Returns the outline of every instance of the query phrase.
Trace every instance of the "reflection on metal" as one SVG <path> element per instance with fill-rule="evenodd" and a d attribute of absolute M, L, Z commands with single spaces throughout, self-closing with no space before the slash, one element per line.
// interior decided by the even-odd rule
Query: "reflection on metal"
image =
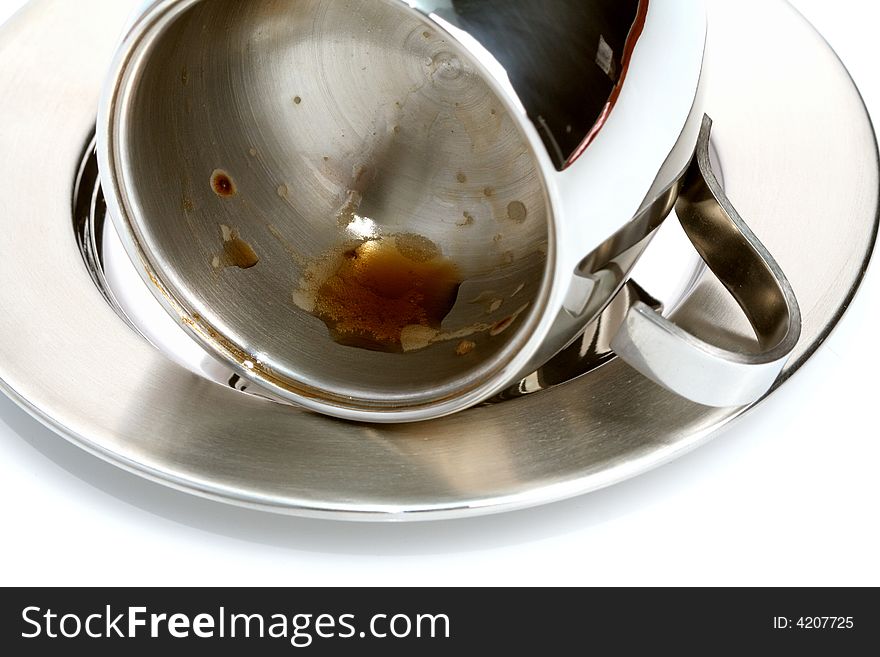
<path fill-rule="evenodd" d="M 561 169 L 570 164 L 585 147 L 610 110 L 647 12 L 648 0 L 558 0 L 539 2 L 532 0 L 452 0 L 448 2 L 416 2 L 416 7 L 428 14 L 436 14 L 451 24 L 469 33 L 485 46 L 505 69 L 528 114 L 536 125 L 557 167 Z"/>
<path fill-rule="evenodd" d="M 130 320 L 117 301 L 104 273 L 104 264 L 102 244 L 104 225 L 107 215 L 106 206 L 100 184 L 94 135 L 93 131 L 74 182 L 73 211 L 73 223 L 74 235 L 88 272 L 99 291 L 124 321 L 137 331 L 135 323 Z"/>
<path fill-rule="evenodd" d="M 643 303 L 657 312 L 662 312 L 663 308 L 661 302 L 653 298 L 634 281 L 630 280 L 601 314 L 597 320 L 590 324 L 578 339 L 560 352 L 535 372 L 526 377 L 516 385 L 509 388 L 488 403 L 494 403 L 521 396 L 537 393 L 574 380 L 594 370 L 615 358 L 615 354 L 611 347 L 611 342 L 632 306 L 637 303 Z"/>
<path fill-rule="evenodd" d="M 635 282 L 631 280 L 601 314 L 598 319 L 585 328 L 583 334 L 572 344 L 536 372 L 532 373 L 490 402 L 495 403 L 501 400 L 546 389 L 577 378 L 612 359 L 614 355 L 610 348 L 610 341 L 631 305 L 637 301 L 647 303 L 655 309 L 662 309 L 662 304 L 654 299 Z M 96 161 L 93 139 L 84 154 L 80 173 L 75 181 L 74 196 L 73 229 L 85 264 L 96 286 L 113 309 L 135 330 L 144 335 L 143 322 L 150 320 L 135 313 L 136 308 L 127 312 L 119 302 L 105 270 L 104 250 L 105 246 L 104 231 L 107 219 Z M 208 378 L 236 390 L 260 397 L 266 397 L 233 370 L 218 370 Z M 150 339 L 157 349 L 166 353 L 169 347 Z M 665 200 L 654 213 L 668 214 Z M 576 316 L 582 316 L 586 310 L 585 306 Z M 623 271 L 616 267 L 621 280 Z M 609 269 L 609 262 L 604 262 L 605 269 Z M 598 268 L 592 275 L 598 274 Z"/>
<path fill-rule="evenodd" d="M 755 402 L 769 391 L 798 342 L 801 332 L 801 315 L 794 291 L 779 265 L 742 219 L 721 188 L 710 165 L 709 150 L 712 120 L 705 116 L 695 158 L 686 178 L 677 207 L 678 217 L 688 236 L 709 267 L 744 311 L 757 335 L 760 351 L 750 354 L 746 347 L 733 351 L 717 347 L 695 337 L 663 317 L 643 303 L 637 303 L 629 311 L 620 331 L 612 342 L 612 348 L 626 362 L 646 376 L 686 398 L 711 406 L 732 406 Z"/>
<path fill-rule="evenodd" d="M 0 388 L 65 438 L 120 467 L 179 489 L 221 501 L 285 513 L 341 519 L 404 520 L 462 517 L 532 506 L 595 490 L 658 467 L 702 444 L 747 409 L 714 409 L 682 400 L 615 359 L 562 386 L 418 425 L 376 426 L 347 423 L 265 401 L 201 379 L 145 344 L 99 296 L 71 235 L 71 188 L 95 120 L 95 108 L 108 59 L 137 0 L 38 0 L 0 33 L 0 122 L 15 129 L 3 133 L 0 175 L 7 189 L 0 224 Z M 825 42 L 787 3 L 775 0 L 712 1 L 711 87 L 706 108 L 717 122 L 716 143 L 724 164 L 725 188 L 786 271 L 804 312 L 802 338 L 781 376 L 788 377 L 806 361 L 834 328 L 862 280 L 876 237 L 880 181 L 874 135 L 867 112 L 849 76 Z M 670 318 L 688 330 L 723 326 L 738 341 L 752 330 L 736 304 L 715 278 L 707 276 Z M 743 49 L 743 33 L 772 49 Z M 51 122 L 34 107 L 64 107 Z"/>
<path fill-rule="evenodd" d="M 489 399 L 541 365 L 576 338 L 620 290 L 672 197 L 697 140 L 689 118 L 703 114 L 697 103 L 706 38 L 704 7 L 684 8 L 675 0 L 651 0 L 650 18 L 638 0 L 536 3 L 456 0 L 458 33 L 395 2 L 356 1 L 351 7 L 329 0 L 291 4 L 208 2 L 171 0 L 145 8 L 116 54 L 98 110 L 98 157 L 109 214 L 137 271 L 161 306 L 206 350 L 269 394 L 338 418 L 378 423 L 421 421 L 449 415 Z M 405 319 L 379 341 L 391 349 L 353 349 L 351 339 L 324 330 L 319 291 L 336 269 L 333 263 L 352 250 L 352 225 L 388 242 L 414 238 L 455 266 L 456 303 L 432 320 Z M 594 134 L 597 113 L 606 116 L 620 94 L 620 101 L 591 154 L 559 172 L 525 113 L 546 118 L 564 154 L 583 139 L 576 117 Z M 386 334 L 391 313 L 373 303 L 352 322 L 337 322 L 364 344 L 377 344 L 367 317 L 380 317 Z M 601 39 L 616 56 L 611 77 L 594 60 Z M 235 273 L 217 253 L 220 228 L 223 246 L 245 254 Z M 579 262 L 598 247 L 601 271 L 575 271 Z M 342 306 L 355 307 L 370 297 L 354 285 Z M 634 238 L 633 226 L 646 230 L 633 244 L 607 238 L 618 231 Z M 640 65 L 628 67 L 628 58 L 641 34 Z M 683 163 L 669 164 L 678 144 L 688 153 Z M 315 67 L 289 67 L 290 59 L 315 61 Z M 493 296 L 487 310 L 466 300 Z M 563 298 L 578 285 L 585 298 Z M 208 170 L 225 174 L 205 185 Z M 648 220 L 633 220 L 646 203 Z M 674 32 L 674 48 L 662 39 Z M 658 73 L 674 68 L 667 81 Z"/>

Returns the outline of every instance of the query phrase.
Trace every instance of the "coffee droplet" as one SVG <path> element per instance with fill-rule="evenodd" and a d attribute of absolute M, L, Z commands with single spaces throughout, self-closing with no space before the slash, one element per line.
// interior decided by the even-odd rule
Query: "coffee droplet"
<path fill-rule="evenodd" d="M 217 195 L 222 198 L 228 198 L 234 196 L 237 192 L 237 187 L 229 174 L 222 170 L 218 169 L 212 173 L 211 182 L 212 188 Z"/>
<path fill-rule="evenodd" d="M 528 211 L 525 205 L 519 201 L 514 201 L 509 204 L 507 210 L 508 218 L 515 223 L 524 223 L 528 216 Z"/>
<path fill-rule="evenodd" d="M 432 241 L 419 235 L 401 234 L 368 241 L 342 249 L 338 266 L 317 288 L 312 313 L 326 324 L 334 340 L 341 344 L 375 351 L 396 352 L 405 351 L 402 339 L 405 330 L 411 334 L 414 328 L 421 327 L 428 332 L 436 333 L 456 302 L 461 279 L 455 264 L 443 257 L 441 251 Z"/>

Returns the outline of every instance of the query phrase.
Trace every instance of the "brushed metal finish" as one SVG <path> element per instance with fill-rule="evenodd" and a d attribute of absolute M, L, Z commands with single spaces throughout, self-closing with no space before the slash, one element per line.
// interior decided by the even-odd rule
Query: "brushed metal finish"
<path fill-rule="evenodd" d="M 453 517 L 536 505 L 594 490 L 653 468 L 704 442 L 746 409 L 711 409 L 681 400 L 615 360 L 572 382 L 528 396 L 467 411 L 451 418 L 416 425 L 370 426 L 347 423 L 259 400 L 201 379 L 169 361 L 133 332 L 107 303 L 84 265 L 71 228 L 71 185 L 92 132 L 103 74 L 132 4 L 115 0 L 37 0 L 10 22 L 0 35 L 0 173 L 7 189 L 0 214 L 0 379 L 6 392 L 59 433 L 95 454 L 151 479 L 210 498 L 282 512 L 335 518 L 396 520 Z M 802 338 L 782 377 L 790 376 L 822 342 L 846 308 L 863 275 L 877 235 L 878 165 L 873 129 L 858 92 L 833 52 L 798 14 L 782 1 L 719 2 L 712 2 L 710 64 L 714 81 L 705 102 L 716 123 L 715 134 L 727 194 L 786 272 L 804 310 Z M 708 275 L 672 317 L 679 325 L 720 345 L 748 340 L 752 329 L 718 282 Z M 755 47 L 743 48 L 744 33 Z"/>

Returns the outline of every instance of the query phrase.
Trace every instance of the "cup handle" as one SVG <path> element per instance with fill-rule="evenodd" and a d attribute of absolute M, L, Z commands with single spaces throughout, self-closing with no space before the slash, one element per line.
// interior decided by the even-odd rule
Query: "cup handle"
<path fill-rule="evenodd" d="M 621 359 L 648 378 L 685 398 L 707 406 L 723 407 L 749 404 L 761 398 L 771 389 L 799 340 L 801 329 L 801 315 L 793 289 L 777 263 L 730 203 L 712 170 L 709 155 L 712 120 L 705 115 L 694 158 L 684 178 L 682 191 L 676 206 L 676 213 L 688 237 L 705 262 L 737 302 L 748 318 L 758 339 L 759 352 L 724 350 L 694 336 L 639 301 L 629 310 L 611 345 Z"/>

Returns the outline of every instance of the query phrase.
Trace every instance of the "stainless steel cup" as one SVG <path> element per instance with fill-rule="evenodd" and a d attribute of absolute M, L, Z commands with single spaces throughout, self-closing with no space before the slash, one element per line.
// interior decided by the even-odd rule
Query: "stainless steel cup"
<path fill-rule="evenodd" d="M 799 336 L 798 306 L 783 274 L 726 200 L 711 170 L 708 154 L 710 127 L 700 107 L 706 27 L 702 3 L 673 0 L 248 0 L 160 0 L 148 3 L 124 39 L 106 87 L 98 122 L 99 159 L 108 207 L 128 250 L 156 297 L 206 349 L 279 398 L 339 417 L 379 422 L 424 420 L 461 410 L 490 397 L 535 369 L 572 341 L 618 292 L 664 217 L 679 203 L 679 217 L 698 250 L 744 308 L 759 337 L 760 353 L 724 351 L 687 334 L 644 305 L 633 305 L 613 343 L 619 355 L 655 381 L 702 404 L 729 405 L 751 402 L 769 389 Z"/>

